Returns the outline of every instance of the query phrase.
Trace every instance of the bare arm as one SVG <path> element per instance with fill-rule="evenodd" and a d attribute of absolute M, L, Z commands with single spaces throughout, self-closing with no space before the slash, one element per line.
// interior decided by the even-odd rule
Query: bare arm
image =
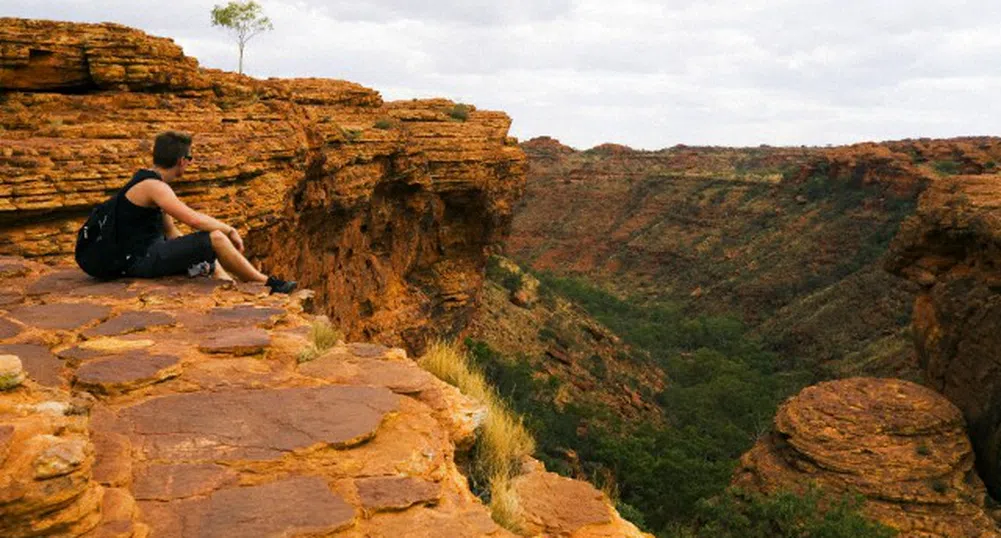
<path fill-rule="evenodd" d="M 175 224 L 174 220 L 169 214 L 163 213 L 163 221 L 164 225 L 165 235 L 167 239 L 173 239 L 181 236 L 180 232 Z"/>
<path fill-rule="evenodd" d="M 192 209 L 179 199 L 169 185 L 161 181 L 153 181 L 147 180 L 148 186 L 142 194 L 148 195 L 149 199 L 164 211 L 165 226 L 169 218 L 168 238 L 172 238 L 180 235 L 172 219 L 176 219 L 197 230 L 210 232 L 218 230 L 226 234 L 241 253 L 244 249 L 243 241 L 236 229 L 214 218 Z M 178 235 L 171 236 L 170 228 Z"/>
<path fill-rule="evenodd" d="M 177 220 L 197 230 L 210 232 L 217 230 L 227 233 L 234 228 L 212 217 L 196 211 L 192 209 L 179 199 L 169 185 L 161 181 L 147 180 L 148 186 L 143 194 L 148 195 L 149 200 L 162 209 L 167 216 Z"/>

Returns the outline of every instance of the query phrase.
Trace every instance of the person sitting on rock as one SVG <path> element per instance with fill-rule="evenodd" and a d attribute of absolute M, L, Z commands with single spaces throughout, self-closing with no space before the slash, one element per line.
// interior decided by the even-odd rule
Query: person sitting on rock
<path fill-rule="evenodd" d="M 192 136 L 175 131 L 166 131 L 155 138 L 153 150 L 153 168 L 139 170 L 124 187 L 116 218 L 119 245 L 131 256 L 124 272 L 126 276 L 148 278 L 184 274 L 194 276 L 211 274 L 219 278 L 231 280 L 229 273 L 244 281 L 265 283 L 272 293 L 289 293 L 296 288 L 296 283 L 260 273 L 243 255 L 244 243 L 237 229 L 192 209 L 177 197 L 169 183 L 182 177 L 193 158 L 191 152 Z M 199 231 L 182 236 L 175 224 L 175 219 Z"/>

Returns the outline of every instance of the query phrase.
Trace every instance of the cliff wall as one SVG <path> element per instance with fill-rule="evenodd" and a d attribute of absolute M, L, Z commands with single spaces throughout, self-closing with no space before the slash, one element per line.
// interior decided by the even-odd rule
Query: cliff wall
<path fill-rule="evenodd" d="M 348 82 L 332 80 L 262 80 L 201 68 L 172 41 L 113 24 L 78 24 L 5 18 L 0 22 L 0 253 L 50 260 L 66 257 L 72 250 L 75 231 L 91 207 L 112 194 L 140 167 L 150 165 L 151 138 L 167 128 L 195 134 L 193 169 L 174 186 L 180 197 L 194 207 L 238 227 L 247 239 L 249 254 L 266 269 L 313 288 L 332 320 L 350 336 L 420 349 L 428 337 L 461 329 L 471 312 L 488 251 L 508 230 L 512 208 L 524 185 L 524 154 L 507 135 L 511 120 L 504 113 L 483 111 L 438 99 L 385 103 L 376 91 Z"/>
<path fill-rule="evenodd" d="M 998 359 L 998 331 L 1001 315 L 997 292 L 1001 281 L 1001 222 L 998 192 L 1001 177 L 994 174 L 958 176 L 933 184 L 922 197 L 916 215 L 905 223 L 894 243 L 887 269 L 921 286 L 913 307 L 915 347 L 928 385 L 942 393 L 962 411 L 967 421 L 981 476 L 994 496 L 1001 496 L 1001 363 Z"/>

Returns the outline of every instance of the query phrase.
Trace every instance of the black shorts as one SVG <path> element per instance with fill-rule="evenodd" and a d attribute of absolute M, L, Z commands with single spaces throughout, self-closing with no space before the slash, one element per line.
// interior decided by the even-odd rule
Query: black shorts
<path fill-rule="evenodd" d="M 169 240 L 161 238 L 148 247 L 145 254 L 132 263 L 126 271 L 126 276 L 149 278 L 186 274 L 190 276 L 209 275 L 213 271 L 216 258 L 209 233 L 202 231 Z"/>

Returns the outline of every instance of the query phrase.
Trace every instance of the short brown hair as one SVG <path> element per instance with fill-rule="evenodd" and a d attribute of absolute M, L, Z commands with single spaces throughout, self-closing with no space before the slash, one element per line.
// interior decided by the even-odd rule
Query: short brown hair
<path fill-rule="evenodd" d="M 192 136 L 188 134 L 176 131 L 167 131 L 156 136 L 153 149 L 153 161 L 154 165 L 164 168 L 171 168 L 175 166 L 181 158 L 187 156 L 190 149 L 192 141 Z"/>

